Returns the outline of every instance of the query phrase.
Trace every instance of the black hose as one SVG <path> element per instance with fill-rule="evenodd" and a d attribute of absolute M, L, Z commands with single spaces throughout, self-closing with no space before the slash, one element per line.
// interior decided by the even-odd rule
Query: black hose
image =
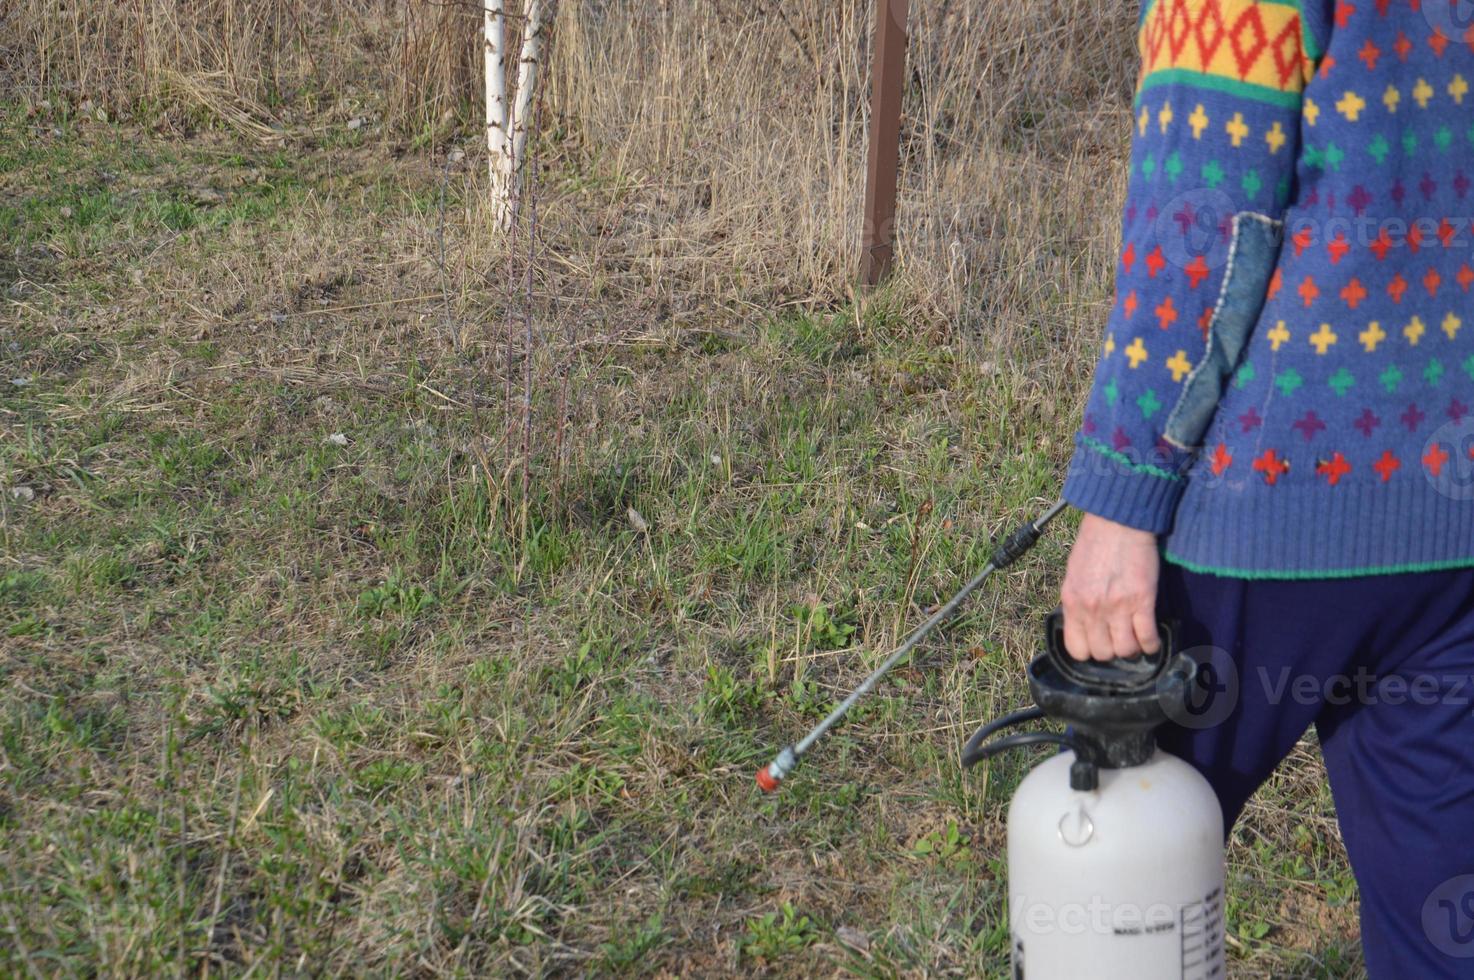
<path fill-rule="evenodd" d="M 1043 710 L 1037 706 L 1018 710 L 994 720 L 977 730 L 966 743 L 963 750 L 964 761 L 971 754 L 976 752 L 985 741 L 1003 729 L 1039 720 L 1045 716 Z"/>
<path fill-rule="evenodd" d="M 1056 744 L 1079 752 L 1079 745 L 1075 739 L 1062 733 L 1050 732 L 1029 732 L 1015 734 L 1001 738 L 988 744 L 974 747 L 970 741 L 962 756 L 962 765 L 966 768 L 970 768 L 976 764 L 1002 752 L 1017 748 L 1041 744 Z"/>

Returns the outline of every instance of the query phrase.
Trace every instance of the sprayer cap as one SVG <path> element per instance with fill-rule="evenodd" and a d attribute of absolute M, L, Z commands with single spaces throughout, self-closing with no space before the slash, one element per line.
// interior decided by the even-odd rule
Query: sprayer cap
<path fill-rule="evenodd" d="M 756 781 L 761 790 L 765 793 L 772 793 L 776 791 L 779 786 L 780 781 L 774 778 L 770 771 L 770 767 L 764 766 L 756 773 Z"/>

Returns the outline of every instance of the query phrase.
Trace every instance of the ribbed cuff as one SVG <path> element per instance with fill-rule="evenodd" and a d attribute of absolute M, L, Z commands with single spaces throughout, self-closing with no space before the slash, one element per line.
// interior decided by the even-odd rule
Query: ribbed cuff
<path fill-rule="evenodd" d="M 1321 578 L 1423 571 L 1474 565 L 1474 489 L 1450 478 L 1451 468 L 1445 468 L 1443 480 L 1429 479 L 1421 472 L 1385 485 L 1371 481 L 1328 486 L 1323 483 L 1285 483 L 1270 487 L 1259 481 L 1191 480 L 1179 507 L 1172 534 L 1165 541 L 1166 559 L 1194 570 L 1245 578 Z"/>
<path fill-rule="evenodd" d="M 1064 498 L 1076 508 L 1120 524 L 1161 535 L 1171 532 L 1177 507 L 1187 484 L 1185 479 L 1164 469 L 1137 463 L 1077 435 L 1075 453 L 1070 464 L 1063 491 Z"/>

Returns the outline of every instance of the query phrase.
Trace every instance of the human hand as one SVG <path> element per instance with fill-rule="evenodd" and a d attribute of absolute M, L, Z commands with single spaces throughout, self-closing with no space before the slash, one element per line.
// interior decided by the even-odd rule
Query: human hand
<path fill-rule="evenodd" d="M 1067 652 L 1073 659 L 1106 661 L 1141 653 L 1154 654 L 1162 648 L 1156 625 L 1155 607 L 1160 560 L 1155 535 L 1086 513 L 1068 560 L 1066 574 L 1061 589 L 1061 603 L 1064 614 L 1064 639 Z"/>

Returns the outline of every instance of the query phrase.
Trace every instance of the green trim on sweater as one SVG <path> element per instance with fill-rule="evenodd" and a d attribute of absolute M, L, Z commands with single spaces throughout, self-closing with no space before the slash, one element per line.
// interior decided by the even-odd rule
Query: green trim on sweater
<path fill-rule="evenodd" d="M 1299 109 L 1303 100 L 1301 92 L 1283 92 L 1261 86 L 1206 74 L 1188 69 L 1173 68 L 1155 71 L 1144 80 L 1134 99 L 1134 106 L 1139 108 L 1144 95 L 1148 90 L 1170 84 L 1179 84 L 1189 87 L 1222 92 L 1287 109 Z"/>
<path fill-rule="evenodd" d="M 1154 465 L 1137 463 L 1125 455 L 1094 438 L 1081 434 L 1080 441 L 1089 448 L 1103 455 L 1132 472 L 1144 474 L 1175 482 L 1182 482 L 1184 478 L 1180 475 Z"/>
<path fill-rule="evenodd" d="M 1168 562 L 1196 573 L 1248 580 L 1320 580 L 1407 573 L 1432 572 L 1474 567 L 1474 557 L 1455 559 L 1444 561 L 1321 571 L 1280 571 L 1224 568 L 1199 564 L 1183 560 L 1164 548 L 1161 556 Z"/>

